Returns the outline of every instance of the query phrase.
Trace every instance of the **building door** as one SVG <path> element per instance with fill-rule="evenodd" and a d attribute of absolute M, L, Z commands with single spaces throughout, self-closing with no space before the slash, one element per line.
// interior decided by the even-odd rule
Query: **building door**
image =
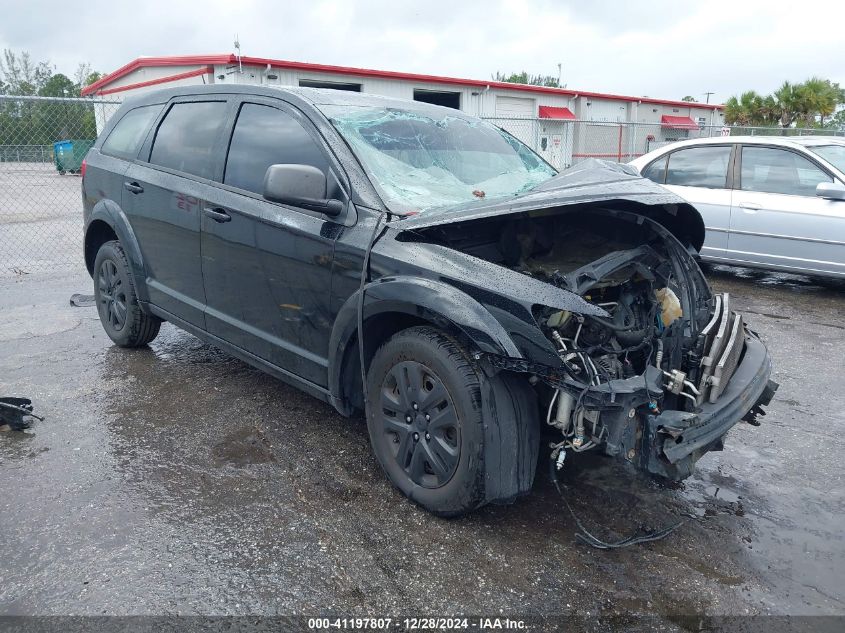
<path fill-rule="evenodd" d="M 533 149 L 537 150 L 537 143 L 535 125 L 535 100 L 530 98 L 496 96 L 496 110 L 497 124 Z"/>

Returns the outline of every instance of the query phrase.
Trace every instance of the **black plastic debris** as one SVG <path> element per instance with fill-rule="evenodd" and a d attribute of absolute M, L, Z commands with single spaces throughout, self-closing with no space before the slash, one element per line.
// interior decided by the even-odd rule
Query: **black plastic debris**
<path fill-rule="evenodd" d="M 33 407 L 30 399 L 26 398 L 8 397 L 0 397 L 0 428 L 7 425 L 14 431 L 21 431 L 30 427 L 32 423 L 32 418 L 43 422 L 43 418 L 33 413 Z"/>
<path fill-rule="evenodd" d="M 77 293 L 72 295 L 70 299 L 70 305 L 77 307 L 91 307 L 95 305 L 95 299 L 94 295 L 86 295 Z"/>

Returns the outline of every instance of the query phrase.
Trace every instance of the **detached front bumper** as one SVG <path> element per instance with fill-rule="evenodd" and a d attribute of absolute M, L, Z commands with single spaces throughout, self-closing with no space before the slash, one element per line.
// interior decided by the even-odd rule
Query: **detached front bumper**
<path fill-rule="evenodd" d="M 743 419 L 752 420 L 759 411 L 758 407 L 769 404 L 778 387 L 777 383 L 770 380 L 771 361 L 766 347 L 755 334 L 746 331 L 744 356 L 717 401 L 700 405 L 695 413 L 670 410 L 657 415 L 647 415 L 641 454 L 646 462 L 640 465 L 650 472 L 673 479 L 680 480 L 690 475 L 695 463 L 702 455 L 711 450 L 722 450 L 722 438 L 736 424 Z"/>

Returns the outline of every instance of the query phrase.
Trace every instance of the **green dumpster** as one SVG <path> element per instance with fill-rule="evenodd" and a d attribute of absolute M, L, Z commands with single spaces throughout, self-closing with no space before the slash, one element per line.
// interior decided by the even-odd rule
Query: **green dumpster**
<path fill-rule="evenodd" d="M 88 151 L 94 144 L 94 140 L 80 140 L 65 140 L 54 143 L 54 161 L 56 169 L 60 174 L 71 173 L 80 173 L 82 162 Z"/>

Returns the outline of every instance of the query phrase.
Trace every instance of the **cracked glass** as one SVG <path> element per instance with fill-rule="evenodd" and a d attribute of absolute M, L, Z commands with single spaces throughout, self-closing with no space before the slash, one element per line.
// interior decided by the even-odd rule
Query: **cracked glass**
<path fill-rule="evenodd" d="M 434 110 L 417 111 L 384 107 L 352 107 L 346 106 L 323 106 L 323 111 L 354 151 L 381 192 L 389 208 L 397 213 L 430 212 L 469 202 L 513 196 L 526 191 L 554 176 L 557 172 L 525 145 L 496 127 L 481 120 L 448 114 L 441 115 Z"/>

